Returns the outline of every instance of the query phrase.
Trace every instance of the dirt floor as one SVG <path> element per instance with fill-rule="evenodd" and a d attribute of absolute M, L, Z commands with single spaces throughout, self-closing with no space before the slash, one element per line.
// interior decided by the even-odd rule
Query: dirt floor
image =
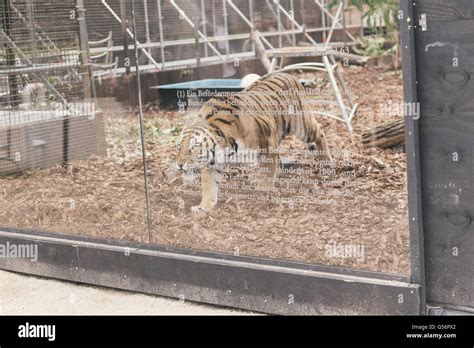
<path fill-rule="evenodd" d="M 145 132 L 149 162 L 149 189 L 151 201 L 154 243 L 179 247 L 338 266 L 377 271 L 406 274 L 410 272 L 405 157 L 403 149 L 364 149 L 361 144 L 361 134 L 368 129 L 401 116 L 395 112 L 387 115 L 380 111 L 383 105 L 400 103 L 402 99 L 402 80 L 400 71 L 358 67 L 345 70 L 353 94 L 360 105 L 358 113 L 353 122 L 354 132 L 349 134 L 343 124 L 331 119 L 319 117 L 327 134 L 329 146 L 336 153 L 333 167 L 311 162 L 303 144 L 294 139 L 287 139 L 282 146 L 288 151 L 285 168 L 290 172 L 279 174 L 278 190 L 271 195 L 243 187 L 249 181 L 248 168 L 233 168 L 226 172 L 229 176 L 217 207 L 205 217 L 191 214 L 190 207 L 199 204 L 198 189 L 185 185 L 179 176 L 170 170 L 176 151 L 175 143 L 180 130 L 190 117 L 173 111 L 162 111 L 155 105 L 147 105 Z M 0 225 L 30 228 L 105 238 L 147 242 L 146 217 L 138 118 L 134 110 L 119 108 L 115 102 L 104 103 L 108 156 L 74 163 L 66 170 L 58 167 L 0 179 Z M 327 89 L 326 83 L 317 79 L 316 83 Z M 284 192 L 286 187 L 293 187 L 296 192 Z M 241 186 L 235 190 L 231 187 L 236 181 Z M 314 79 L 313 75 L 303 75 L 304 79 Z"/>

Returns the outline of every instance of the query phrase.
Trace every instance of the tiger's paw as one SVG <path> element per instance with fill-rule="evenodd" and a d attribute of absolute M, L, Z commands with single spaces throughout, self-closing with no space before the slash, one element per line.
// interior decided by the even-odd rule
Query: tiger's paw
<path fill-rule="evenodd" d="M 192 213 L 197 215 L 200 214 L 206 213 L 206 210 L 204 209 L 200 206 L 194 206 L 190 208 Z"/>
<path fill-rule="evenodd" d="M 203 215 L 208 213 L 212 210 L 214 206 L 212 205 L 208 206 L 200 204 L 199 206 L 195 206 L 191 207 L 191 212 L 194 214 L 199 215 Z"/>
<path fill-rule="evenodd" d="M 311 152 L 318 150 L 318 148 L 315 142 L 311 142 L 313 143 L 309 143 L 308 146 L 308 150 Z"/>

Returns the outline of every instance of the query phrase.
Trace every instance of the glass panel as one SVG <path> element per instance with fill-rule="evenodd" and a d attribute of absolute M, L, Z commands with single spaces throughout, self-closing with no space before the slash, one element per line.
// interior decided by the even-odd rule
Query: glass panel
<path fill-rule="evenodd" d="M 326 60 L 311 45 L 320 29 L 308 36 L 299 32 L 296 39 L 306 43 L 296 48 L 291 45 L 292 33 L 279 32 L 278 15 L 298 27 L 283 13 L 294 14 L 295 21 L 311 14 L 321 19 L 322 9 L 313 2 L 296 2 L 292 10 L 290 1 L 282 1 L 280 8 L 273 2 L 255 2 L 251 12 L 243 2 L 233 1 L 238 9 L 248 9 L 240 15 L 227 3 L 230 23 L 236 15 L 242 25 L 252 12 L 263 36 L 273 32 L 260 42 L 269 58 L 276 57 L 276 68 L 294 63 L 316 63 L 317 70 L 293 69 L 283 86 L 274 87 L 282 81 L 262 82 L 241 93 L 241 78 L 250 73 L 266 74 L 258 59 L 248 61 L 235 55 L 240 51 L 230 50 L 226 65 L 187 70 L 164 71 L 145 115 L 147 127 L 146 140 L 149 153 L 150 190 L 154 243 L 184 248 L 385 272 L 410 274 L 405 155 L 403 147 L 403 114 L 401 70 L 391 70 L 380 57 L 380 66 L 352 66 L 345 58 L 350 51 L 349 47 L 338 49 L 335 55 L 341 62 L 336 64 L 331 54 Z M 343 44 L 342 40 L 351 41 L 351 33 L 344 35 L 340 23 L 335 34 L 325 33 L 336 47 Z M 276 161 L 277 174 L 273 186 L 268 171 Z M 356 115 L 347 123 L 343 118 L 350 118 L 356 102 L 358 106 Z M 324 157 L 324 141 L 333 159 Z M 222 3 L 218 2 L 214 11 L 223 13 Z M 327 10 L 334 18 L 338 7 Z M 178 56 L 170 54 L 169 61 L 180 60 Z M 226 46 L 221 46 L 221 53 L 227 55 Z M 259 12 L 269 18 L 260 21 Z M 218 203 L 212 207 L 218 189 Z M 357 16 L 352 8 L 346 15 Z M 341 97 L 340 102 L 335 93 L 336 86 Z M 340 108 L 338 102 L 345 104 L 343 113 Z M 165 22 L 176 23 L 170 16 Z M 326 19 L 332 25 L 333 21 L 328 14 Z M 340 79 L 349 85 L 346 90 Z M 283 50 L 279 50 L 281 35 Z M 322 28 L 315 21 L 314 28 Z M 369 42 L 379 44 L 372 37 Z M 298 57 L 291 61 L 290 55 Z M 309 46 L 312 52 L 304 51 Z"/>
<path fill-rule="evenodd" d="M 417 107 L 403 105 L 401 71 L 388 68 L 392 59 L 381 40 L 372 38 L 355 41 L 362 32 L 360 13 L 350 7 L 342 20 L 342 9 L 317 6 L 315 1 L 200 1 L 137 1 L 135 10 L 137 30 L 133 33 L 131 2 L 118 0 L 101 1 L 85 0 L 86 26 L 80 27 L 74 1 L 51 1 L 41 7 L 38 0 L 11 0 L 8 12 L 2 7 L 2 48 L 0 79 L 0 171 L 1 225 L 131 241 L 148 242 L 140 124 L 133 43 L 137 40 L 144 111 L 144 132 L 147 155 L 152 243 L 174 247 L 385 272 L 410 274 L 403 114 L 407 111 L 416 117 Z M 284 75 L 269 75 L 252 84 L 256 76 L 297 63 L 301 64 Z M 363 67 L 352 65 L 361 61 L 360 56 L 379 55 Z M 343 21 L 354 26 L 343 30 Z"/>
<path fill-rule="evenodd" d="M 68 233 L 105 238 L 145 241 L 146 231 L 145 226 L 146 216 L 139 133 L 137 132 L 138 118 L 118 103 L 102 98 L 95 99 L 95 89 L 91 83 L 91 71 L 87 65 L 87 28 L 81 28 L 75 0 L 56 0 L 47 2 L 36 0 L 12 0 L 4 2 L 0 17 L 2 28 L 0 62 L 0 207 L 0 226 L 4 226 L 61 233 Z M 94 76 L 100 76 L 100 64 L 104 64 L 108 56 L 93 52 Z M 94 44 L 94 48 L 107 47 L 108 41 Z"/>

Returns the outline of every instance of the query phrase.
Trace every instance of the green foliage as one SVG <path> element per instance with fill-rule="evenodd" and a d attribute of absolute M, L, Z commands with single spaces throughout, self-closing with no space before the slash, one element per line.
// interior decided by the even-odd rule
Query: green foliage
<path fill-rule="evenodd" d="M 357 54 L 370 57 L 375 57 L 392 53 L 394 48 L 389 49 L 385 49 L 384 47 L 386 40 L 382 37 L 364 37 L 358 39 L 359 47 L 352 47 L 353 51 Z"/>
<path fill-rule="evenodd" d="M 394 31 L 398 30 L 398 26 L 397 13 L 399 9 L 399 0 L 349 0 L 348 4 L 357 8 L 363 12 L 363 18 L 367 18 L 369 26 L 377 32 L 378 28 L 376 26 L 377 19 L 383 19 L 386 29 L 387 35 L 392 35 Z M 330 4 L 330 6 L 334 6 L 341 2 L 338 0 L 333 0 Z"/>

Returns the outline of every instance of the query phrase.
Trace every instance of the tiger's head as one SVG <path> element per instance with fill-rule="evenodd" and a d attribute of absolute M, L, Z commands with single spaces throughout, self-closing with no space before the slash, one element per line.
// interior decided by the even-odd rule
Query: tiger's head
<path fill-rule="evenodd" d="M 177 169 L 182 172 L 189 172 L 196 171 L 206 166 L 213 165 L 215 160 L 216 143 L 213 136 L 207 128 L 202 126 L 191 125 L 184 128 L 177 144 L 178 152 L 175 162 Z"/>

